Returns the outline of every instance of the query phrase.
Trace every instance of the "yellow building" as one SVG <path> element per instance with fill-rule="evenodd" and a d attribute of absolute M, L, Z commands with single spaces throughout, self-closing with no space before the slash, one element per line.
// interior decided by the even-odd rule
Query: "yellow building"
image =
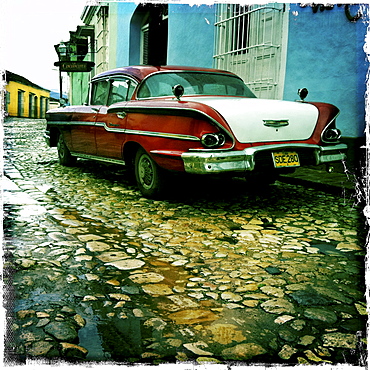
<path fill-rule="evenodd" d="M 6 100 L 5 109 L 8 116 L 32 118 L 45 118 L 45 113 L 48 109 L 50 95 L 50 91 L 35 84 L 23 77 L 12 72 L 6 71 Z"/>

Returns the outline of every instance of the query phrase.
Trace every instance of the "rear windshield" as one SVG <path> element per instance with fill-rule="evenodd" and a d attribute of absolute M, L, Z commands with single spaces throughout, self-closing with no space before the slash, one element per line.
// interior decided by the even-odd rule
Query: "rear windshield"
<path fill-rule="evenodd" d="M 228 96 L 240 96 L 254 98 L 255 96 L 242 80 L 235 76 L 217 73 L 191 72 L 164 72 L 151 75 L 144 81 L 138 92 L 137 97 L 140 98 L 145 98 L 169 96 L 173 96 L 172 88 L 176 85 L 181 84 L 184 88 L 184 95 L 205 95 Z"/>

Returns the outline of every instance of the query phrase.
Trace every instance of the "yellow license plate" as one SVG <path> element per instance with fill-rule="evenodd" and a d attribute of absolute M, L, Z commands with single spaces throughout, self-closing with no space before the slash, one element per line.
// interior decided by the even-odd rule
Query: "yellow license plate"
<path fill-rule="evenodd" d="M 276 168 L 281 167 L 295 167 L 300 166 L 299 155 L 295 152 L 274 152 L 272 153 L 273 155 L 274 165 Z"/>

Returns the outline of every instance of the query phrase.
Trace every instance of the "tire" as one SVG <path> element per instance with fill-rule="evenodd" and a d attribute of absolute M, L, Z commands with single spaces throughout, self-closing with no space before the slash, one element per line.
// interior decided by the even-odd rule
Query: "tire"
<path fill-rule="evenodd" d="M 64 166 L 73 166 L 76 162 L 76 157 L 73 157 L 70 152 L 64 141 L 63 136 L 64 135 L 60 134 L 58 139 L 57 146 L 59 161 L 60 164 Z"/>
<path fill-rule="evenodd" d="M 135 177 L 137 185 L 140 191 L 144 197 L 156 199 L 160 198 L 163 193 L 164 189 L 164 184 L 165 180 L 164 172 L 144 150 L 141 147 L 137 152 L 135 158 Z"/>

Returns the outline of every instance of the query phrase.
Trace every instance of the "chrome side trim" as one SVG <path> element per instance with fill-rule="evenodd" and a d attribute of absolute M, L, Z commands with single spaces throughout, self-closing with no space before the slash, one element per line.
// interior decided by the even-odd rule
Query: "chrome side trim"
<path fill-rule="evenodd" d="M 198 137 L 189 135 L 180 134 L 176 134 L 161 132 L 144 131 L 140 130 L 134 130 L 129 129 L 125 130 L 125 134 L 148 136 L 165 138 L 170 139 L 175 139 L 193 141 L 199 141 L 200 143 L 200 139 Z"/>
<path fill-rule="evenodd" d="M 109 132 L 119 133 L 131 135 L 136 135 L 156 137 L 181 140 L 196 141 L 200 141 L 200 138 L 196 137 L 196 136 L 180 134 L 162 132 L 150 131 L 140 130 L 136 130 L 121 128 L 108 127 L 105 122 L 98 122 L 97 121 L 96 126 L 104 127 L 105 130 Z"/>
<path fill-rule="evenodd" d="M 106 122 L 96 122 L 96 124 L 95 125 L 99 127 L 103 127 L 106 131 L 116 133 L 120 133 L 125 134 L 126 132 L 126 130 L 124 128 L 110 127 L 107 126 Z"/>
<path fill-rule="evenodd" d="M 71 152 L 71 155 L 74 156 L 86 159 L 96 160 L 99 161 L 111 163 L 123 165 L 125 165 L 125 162 L 121 159 L 117 159 L 102 157 L 94 155 L 84 154 L 83 153 Z"/>
<path fill-rule="evenodd" d="M 163 115 L 163 110 L 164 112 L 171 111 L 176 112 L 176 114 L 181 116 L 180 112 L 183 111 L 202 116 L 204 117 L 212 123 L 219 129 L 227 135 L 232 141 L 232 145 L 231 150 L 235 145 L 235 140 L 233 134 L 219 123 L 219 122 L 207 114 L 203 112 L 196 109 L 191 108 L 177 107 L 154 107 L 132 106 L 125 106 L 119 107 L 108 108 L 107 113 L 121 113 L 123 112 L 127 114 L 132 113 L 136 113 L 135 110 L 143 111 L 153 114 L 157 113 Z"/>
<path fill-rule="evenodd" d="M 119 133 L 131 135 L 139 135 L 144 136 L 159 137 L 163 138 L 180 140 L 195 141 L 200 142 L 200 138 L 196 137 L 196 136 L 180 134 L 161 132 L 152 131 L 136 130 L 112 127 L 108 127 L 105 122 L 95 122 L 97 123 L 88 122 L 70 121 L 74 123 L 69 123 L 67 124 L 79 125 L 81 124 L 94 126 L 103 127 L 106 131 L 114 133 Z M 54 121 L 55 124 L 65 125 L 67 123 L 58 121 Z"/>

